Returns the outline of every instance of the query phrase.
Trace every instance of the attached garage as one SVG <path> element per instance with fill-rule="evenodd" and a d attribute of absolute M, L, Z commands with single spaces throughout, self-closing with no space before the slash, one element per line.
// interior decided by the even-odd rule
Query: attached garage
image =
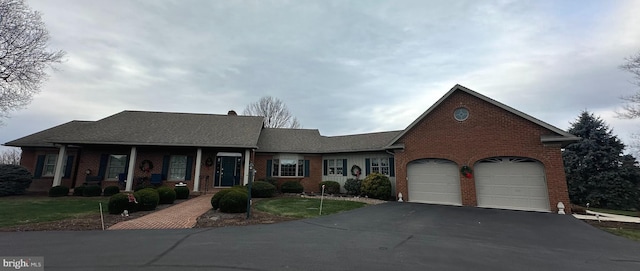
<path fill-rule="evenodd" d="M 410 162 L 407 169 L 408 185 L 408 193 L 409 201 L 414 202 L 433 203 L 437 204 L 458 205 L 462 205 L 459 173 L 455 163 L 447 160 L 433 159 L 424 159 Z"/>
<path fill-rule="evenodd" d="M 480 161 L 474 166 L 477 198 L 478 207 L 485 207 L 507 209 L 537 211 L 550 211 L 548 192 L 545 176 L 544 166 L 539 162 L 528 158 L 506 157 L 499 157 Z"/>

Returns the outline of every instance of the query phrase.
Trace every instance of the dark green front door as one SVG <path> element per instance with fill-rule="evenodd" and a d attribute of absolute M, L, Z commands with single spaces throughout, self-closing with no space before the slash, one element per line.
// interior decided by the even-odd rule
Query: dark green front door
<path fill-rule="evenodd" d="M 221 173 L 220 180 L 221 186 L 232 186 L 236 184 L 235 182 L 236 178 L 235 173 L 236 175 L 236 162 L 237 158 L 235 157 L 219 157 L 221 158 L 220 165 L 220 169 Z"/>

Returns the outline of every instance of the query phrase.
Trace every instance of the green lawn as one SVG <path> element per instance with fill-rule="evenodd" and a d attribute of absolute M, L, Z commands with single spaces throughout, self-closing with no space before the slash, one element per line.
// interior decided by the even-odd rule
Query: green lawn
<path fill-rule="evenodd" d="M 295 198 L 278 198 L 261 200 L 255 204 L 255 208 L 258 210 L 271 213 L 276 215 L 299 218 L 309 218 L 319 216 L 320 199 L 312 198 Z M 349 201 L 333 200 L 327 200 L 323 200 L 322 215 L 326 215 L 354 209 L 366 206 L 366 203 Z"/>
<path fill-rule="evenodd" d="M 593 211 L 597 212 L 613 214 L 629 216 L 636 217 L 638 217 L 638 212 L 636 211 L 632 211 L 616 210 L 610 209 L 592 208 L 587 209 Z"/>
<path fill-rule="evenodd" d="M 612 228 L 601 228 L 604 230 L 613 234 L 628 238 L 636 241 L 640 241 L 640 230 L 636 229 L 613 228 Z"/>
<path fill-rule="evenodd" d="M 106 197 L 62 197 L 54 198 L 43 196 L 39 197 L 27 196 L 13 196 L 0 198 L 0 227 L 4 227 L 32 223 L 53 221 L 66 219 L 94 213 L 99 213 L 99 202 L 102 202 L 102 208 L 107 213 L 107 204 L 109 199 Z"/>

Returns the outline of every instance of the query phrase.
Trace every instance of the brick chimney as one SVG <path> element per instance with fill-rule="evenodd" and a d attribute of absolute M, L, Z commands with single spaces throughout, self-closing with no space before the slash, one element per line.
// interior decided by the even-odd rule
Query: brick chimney
<path fill-rule="evenodd" d="M 237 116 L 237 113 L 233 110 L 229 110 L 228 112 L 228 116 Z"/>

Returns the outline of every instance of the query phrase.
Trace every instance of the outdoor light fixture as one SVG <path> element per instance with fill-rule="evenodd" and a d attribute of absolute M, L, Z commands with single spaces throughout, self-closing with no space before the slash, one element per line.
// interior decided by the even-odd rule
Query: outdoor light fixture
<path fill-rule="evenodd" d="M 86 175 L 90 175 L 91 173 L 91 169 L 88 169 L 85 171 Z"/>

